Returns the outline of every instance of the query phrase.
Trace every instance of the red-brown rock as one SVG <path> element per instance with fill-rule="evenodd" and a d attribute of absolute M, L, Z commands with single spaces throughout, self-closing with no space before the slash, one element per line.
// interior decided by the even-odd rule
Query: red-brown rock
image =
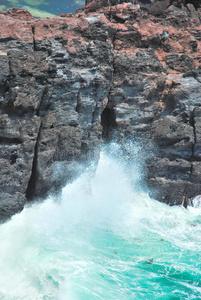
<path fill-rule="evenodd" d="M 180 204 L 184 197 L 191 198 L 201 193 L 201 185 L 199 176 L 201 152 L 200 148 L 201 140 L 200 130 L 201 126 L 200 107 L 201 83 L 201 7 L 192 1 L 156 1 L 145 6 L 142 2 L 116 4 L 115 0 L 110 5 L 102 1 L 89 3 L 85 8 L 78 10 L 76 14 L 65 14 L 49 19 L 34 19 L 27 11 L 14 9 L 6 13 L 0 13 L 0 65 L 1 69 L 0 80 L 0 135 L 1 147 L 0 152 L 1 172 L 0 184 L 1 190 L 0 214 L 3 219 L 22 209 L 26 200 L 50 192 L 54 192 L 80 172 L 80 164 L 98 157 L 103 135 L 107 141 L 115 137 L 122 144 L 128 139 L 139 140 L 143 145 L 145 168 L 147 183 L 152 195 L 158 200 Z M 163 12 L 159 11 L 162 4 Z"/>

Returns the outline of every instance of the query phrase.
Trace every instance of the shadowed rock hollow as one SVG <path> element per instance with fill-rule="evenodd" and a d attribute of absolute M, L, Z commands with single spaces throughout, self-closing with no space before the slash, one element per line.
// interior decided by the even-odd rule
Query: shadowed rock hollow
<path fill-rule="evenodd" d="M 0 64 L 1 68 L 0 81 L 0 139 L 1 143 L 0 154 L 1 167 L 0 188 L 0 215 L 2 220 L 22 209 L 27 200 L 59 190 L 65 183 L 81 172 L 90 161 L 98 158 L 103 135 L 106 140 L 114 138 L 123 145 L 127 139 L 140 141 L 147 152 L 144 158 L 146 181 L 153 197 L 171 204 L 181 204 L 184 197 L 191 198 L 201 193 L 200 175 L 201 167 L 201 137 L 200 133 L 201 121 L 201 21 L 201 10 L 199 1 L 142 1 L 130 3 L 123 1 L 94 1 L 73 14 L 65 14 L 49 19 L 34 19 L 27 11 L 14 9 L 6 13 L 0 13 Z"/>

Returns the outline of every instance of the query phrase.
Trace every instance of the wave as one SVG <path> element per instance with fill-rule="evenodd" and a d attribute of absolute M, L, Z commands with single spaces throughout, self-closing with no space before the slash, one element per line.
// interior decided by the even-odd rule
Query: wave
<path fill-rule="evenodd" d="M 142 158 L 140 147 L 133 147 L 133 162 L 129 162 L 118 146 L 114 144 L 101 153 L 100 160 L 96 171 L 92 168 L 87 169 L 81 176 L 63 189 L 60 197 L 56 198 L 50 197 L 45 201 L 25 208 L 20 214 L 16 215 L 8 222 L 0 226 L 0 235 L 1 239 L 0 248 L 0 299 L 5 300 L 37 299 L 78 300 L 113 299 L 117 300 L 146 299 L 199 299 L 201 291 L 201 266 L 200 262 L 201 242 L 201 208 L 190 207 L 186 209 L 178 206 L 170 207 L 151 198 L 143 191 L 142 178 Z"/>

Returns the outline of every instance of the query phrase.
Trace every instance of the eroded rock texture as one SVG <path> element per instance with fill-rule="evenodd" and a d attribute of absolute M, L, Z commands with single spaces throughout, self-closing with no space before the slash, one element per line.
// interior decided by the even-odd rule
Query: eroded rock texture
<path fill-rule="evenodd" d="M 100 123 L 100 116 L 107 103 L 107 96 L 111 86 L 113 70 L 113 50 L 112 43 L 108 38 L 109 34 L 104 25 L 92 24 L 85 18 L 74 17 L 73 15 L 44 20 L 35 20 L 24 11 L 25 18 L 21 18 L 23 12 L 14 10 L 8 14 L 0 14 L 0 22 L 4 27 L 0 34 L 0 61 L 1 67 L 0 90 L 0 134 L 1 146 L 0 150 L 1 168 L 1 177 L 0 184 L 1 188 L 0 215 L 6 217 L 22 209 L 26 200 L 43 194 L 47 191 L 53 192 L 74 176 L 80 172 L 80 167 L 89 161 L 98 158 L 99 148 L 101 141 L 102 129 Z"/>
<path fill-rule="evenodd" d="M 62 15 L 51 19 L 36 20 L 26 11 L 13 9 L 7 13 L 0 13 L 0 113 L 0 165 L 1 169 L 0 188 L 0 215 L 2 220 L 21 210 L 27 200 L 55 191 L 81 171 L 80 166 L 98 157 L 103 135 L 106 140 L 114 138 L 123 144 L 127 139 L 140 141 L 149 154 L 145 154 L 147 184 L 154 198 L 172 204 L 180 204 L 184 197 L 191 198 L 201 193 L 200 173 L 201 167 L 201 67 L 201 9 L 198 1 L 161 1 L 135 1 L 131 3 L 118 3 L 128 1 L 114 1 L 108 5 L 108 1 L 93 1 L 75 14 Z"/>
<path fill-rule="evenodd" d="M 111 135 L 110 127 L 115 129 L 115 136 L 120 142 L 134 138 L 141 141 L 148 154 L 144 156 L 147 166 L 147 182 L 152 195 L 157 199 L 172 204 L 181 204 L 185 197 L 190 198 L 201 193 L 200 178 L 200 142 L 199 137 L 201 83 L 200 79 L 201 73 L 200 64 L 201 60 L 200 51 L 200 36 L 201 4 L 197 1 L 149 1 L 153 3 L 142 1 L 135 1 L 136 5 L 126 3 L 119 5 L 105 7 L 104 13 L 110 21 L 115 29 L 115 34 L 113 39 L 114 59 L 114 70 L 112 86 L 108 97 L 107 116 L 113 117 L 111 126 L 107 124 L 106 134 Z M 95 2 L 91 2 L 85 9 L 87 12 L 95 8 Z M 144 10 L 146 3 L 148 12 Z"/>

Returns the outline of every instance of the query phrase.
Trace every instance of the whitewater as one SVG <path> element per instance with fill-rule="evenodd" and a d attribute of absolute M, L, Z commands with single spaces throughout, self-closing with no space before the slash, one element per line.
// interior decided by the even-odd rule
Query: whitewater
<path fill-rule="evenodd" d="M 61 195 L 56 198 L 50 196 L 46 201 L 28 206 L 19 214 L 15 215 L 11 220 L 0 226 L 0 300 L 90 300 L 175 299 L 201 299 L 201 208 L 169 206 L 150 198 L 142 185 L 142 170 L 139 158 L 130 163 L 126 162 L 123 154 L 114 155 L 113 149 L 118 146 L 114 145 L 107 149 L 102 151 L 96 171 L 93 166 L 88 168 L 82 175 L 64 188 Z"/>

